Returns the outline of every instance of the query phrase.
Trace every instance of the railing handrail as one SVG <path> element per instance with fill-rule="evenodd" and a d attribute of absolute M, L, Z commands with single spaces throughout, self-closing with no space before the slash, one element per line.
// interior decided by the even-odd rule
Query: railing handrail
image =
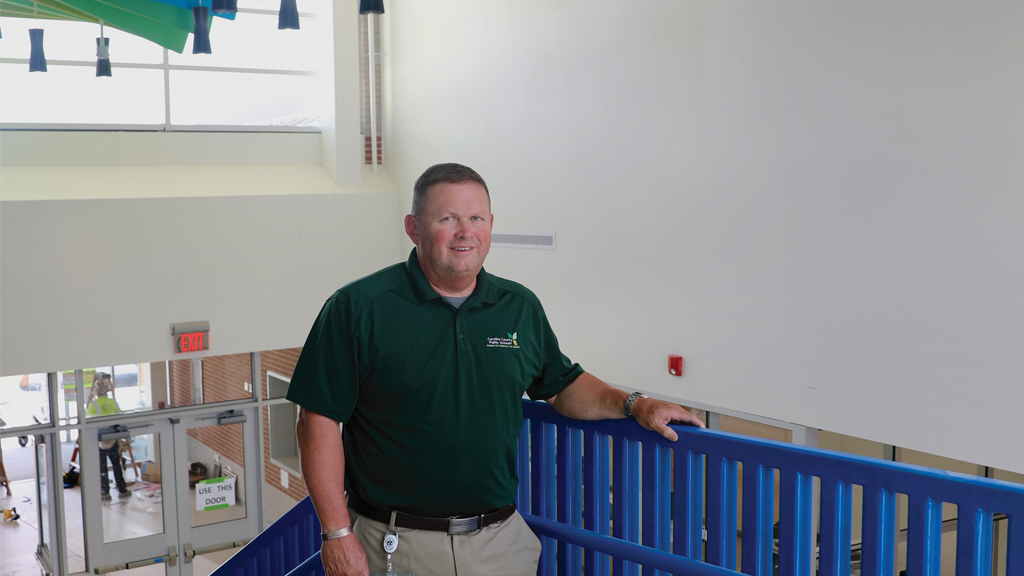
<path fill-rule="evenodd" d="M 934 481 L 945 483 L 952 479 L 958 481 L 957 494 L 950 494 L 951 499 L 961 495 L 964 487 L 994 491 L 1017 502 L 1018 506 L 1024 507 L 1024 484 L 1015 483 L 905 463 L 885 460 L 788 443 L 688 425 L 669 425 L 680 437 L 673 442 L 656 433 L 643 428 L 634 421 L 625 419 L 585 421 L 566 417 L 544 402 L 523 400 L 524 418 L 541 417 L 546 423 L 568 426 L 575 429 L 638 441 L 651 442 L 667 448 L 685 448 L 691 438 L 720 438 L 729 442 L 719 452 L 729 460 L 741 461 L 754 452 L 764 466 L 781 469 L 793 467 L 794 461 L 815 476 L 840 476 L 830 470 L 816 475 L 812 471 L 826 466 L 850 472 L 852 476 L 842 475 L 844 480 L 855 483 L 874 483 L 876 479 L 865 476 L 862 467 L 875 468 L 893 474 L 900 479 L 912 477 L 925 482 Z M 765 450 L 769 454 L 786 455 L 796 460 L 783 462 L 776 457 L 765 456 Z M 901 492 L 893 486 L 892 491 Z M 1001 501 L 995 504 L 1007 504 Z"/>
<path fill-rule="evenodd" d="M 737 537 L 741 531 L 743 572 L 755 576 L 774 576 L 773 556 L 777 545 L 778 575 L 813 576 L 816 551 L 820 576 L 849 576 L 853 485 L 859 484 L 863 490 L 862 574 L 875 576 L 893 573 L 897 537 L 896 493 L 908 495 L 907 573 L 938 574 L 939 550 L 936 540 L 943 536 L 942 502 L 958 505 L 956 560 L 958 575 L 990 576 L 993 522 L 1005 514 L 1008 521 L 1006 574 L 1024 575 L 1024 485 L 690 426 L 673 426 L 680 439 L 672 442 L 630 420 L 582 421 L 562 416 L 547 404 L 524 400 L 519 456 L 520 486 L 517 499 L 522 515 L 544 543 L 538 574 L 609 574 L 609 560 L 615 564 L 614 574 L 636 574 L 636 562 L 654 570 L 694 576 L 736 576 Z M 322 575 L 320 524 L 308 496 L 222 566 L 216 574 Z M 815 490 L 812 477 L 820 478 L 820 541 L 816 541 L 812 522 Z M 779 477 L 778 536 L 773 535 L 776 473 Z M 742 527 L 738 522 L 738 500 L 743 498 Z"/>

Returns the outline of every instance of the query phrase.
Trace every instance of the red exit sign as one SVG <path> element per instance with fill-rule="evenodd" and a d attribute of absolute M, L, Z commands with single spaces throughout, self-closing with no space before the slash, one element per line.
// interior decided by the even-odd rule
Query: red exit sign
<path fill-rule="evenodd" d="M 193 333 L 182 333 L 176 336 L 176 352 L 181 353 L 205 350 L 209 349 L 209 332 L 195 332 Z"/>
<path fill-rule="evenodd" d="M 171 324 L 171 334 L 174 339 L 174 347 L 176 353 L 185 353 L 202 351 L 210 349 L 209 337 L 210 326 L 208 321 L 194 322 Z"/>

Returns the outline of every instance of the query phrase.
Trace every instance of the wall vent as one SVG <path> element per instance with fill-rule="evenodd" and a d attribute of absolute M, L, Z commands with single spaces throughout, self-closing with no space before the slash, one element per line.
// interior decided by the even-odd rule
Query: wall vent
<path fill-rule="evenodd" d="M 499 247 L 522 248 L 543 249 L 556 250 L 556 233 L 528 233 L 506 232 L 492 232 L 491 239 L 491 245 Z"/>

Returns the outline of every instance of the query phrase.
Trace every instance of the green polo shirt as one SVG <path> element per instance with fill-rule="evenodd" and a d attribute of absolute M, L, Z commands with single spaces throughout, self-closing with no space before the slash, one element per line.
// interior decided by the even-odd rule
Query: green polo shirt
<path fill-rule="evenodd" d="M 457 310 L 431 288 L 421 269 L 414 249 L 406 264 L 398 264 L 347 285 L 327 300 L 310 332 L 295 369 L 286 398 L 310 410 L 344 423 L 345 488 L 375 506 L 422 516 L 439 517 L 481 514 L 513 503 L 518 482 L 515 470 L 517 439 L 522 422 L 521 399 L 525 391 L 533 399 L 551 398 L 573 382 L 584 370 L 562 354 L 538 298 L 524 286 L 480 271 L 473 295 Z"/>

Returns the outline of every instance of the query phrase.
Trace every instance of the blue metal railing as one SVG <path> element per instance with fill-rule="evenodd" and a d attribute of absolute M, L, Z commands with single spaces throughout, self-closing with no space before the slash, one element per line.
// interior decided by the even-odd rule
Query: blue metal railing
<path fill-rule="evenodd" d="M 894 576 L 896 563 L 897 538 L 896 494 L 905 494 L 908 502 L 907 573 L 912 576 L 940 576 L 943 502 L 957 505 L 955 570 L 958 576 L 992 576 L 994 514 L 1007 515 L 1006 575 L 1024 576 L 1024 486 L 982 478 L 689 427 L 674 427 L 681 439 L 673 443 L 626 420 L 586 422 L 565 418 L 543 403 L 523 401 L 524 417 L 517 466 L 521 480 L 516 502 L 521 513 L 542 541 L 543 550 L 538 571 L 540 575 L 639 575 L 672 573 L 699 576 L 737 576 L 737 552 L 743 573 L 755 576 L 807 576 L 850 576 L 854 486 L 860 486 L 863 495 L 860 575 Z M 321 575 L 319 524 L 307 498 L 222 566 L 216 575 Z M 817 535 L 814 527 L 815 477 L 820 491 Z M 779 480 L 778 523 L 774 523 L 777 473 Z"/>

